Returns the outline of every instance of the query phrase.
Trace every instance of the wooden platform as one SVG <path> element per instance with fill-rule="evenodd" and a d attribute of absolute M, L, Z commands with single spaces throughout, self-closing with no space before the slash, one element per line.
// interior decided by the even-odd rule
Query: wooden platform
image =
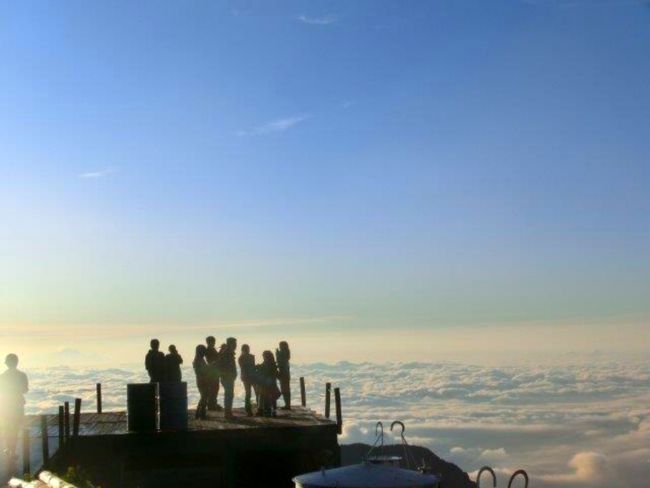
<path fill-rule="evenodd" d="M 47 466 L 54 471 L 62 472 L 71 466 L 79 466 L 101 487 L 154 488 L 185 486 L 205 486 L 229 488 L 292 487 L 291 478 L 301 473 L 340 465 L 340 451 L 337 439 L 338 427 L 336 423 L 306 408 L 296 407 L 289 411 L 279 411 L 276 418 L 248 417 L 242 409 L 234 409 L 234 419 L 225 420 L 223 412 L 209 412 L 207 420 L 195 420 L 193 410 L 188 411 L 189 430 L 136 433 L 127 431 L 127 417 L 125 412 L 81 413 L 79 435 L 71 437 L 58 449 L 58 415 L 46 416 L 52 456 Z M 26 419 L 30 429 L 33 451 L 40 447 L 40 416 L 30 416 Z"/>
<path fill-rule="evenodd" d="M 296 406 L 289 411 L 279 410 L 276 418 L 260 417 L 248 417 L 243 409 L 233 409 L 234 418 L 230 420 L 224 418 L 223 412 L 208 412 L 208 420 L 198 420 L 194 418 L 195 410 L 188 411 L 189 424 L 188 432 L 207 431 L 216 431 L 246 429 L 301 427 L 306 428 L 311 427 L 336 426 L 336 423 L 304 407 Z M 81 413 L 79 435 L 86 436 L 128 435 L 126 411 L 117 412 L 89 413 Z M 58 415 L 47 415 L 48 437 L 58 437 Z M 27 416 L 26 422 L 34 437 L 40 434 L 40 416 Z"/>

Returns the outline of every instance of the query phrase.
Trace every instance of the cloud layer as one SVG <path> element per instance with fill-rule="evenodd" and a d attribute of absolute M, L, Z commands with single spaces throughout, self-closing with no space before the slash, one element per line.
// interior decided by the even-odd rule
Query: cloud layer
<path fill-rule="evenodd" d="M 610 363 L 556 367 L 513 366 L 500 368 L 449 363 L 343 363 L 293 365 L 293 379 L 296 392 L 299 375 L 306 377 L 309 405 L 319 411 L 323 411 L 325 382 L 329 381 L 341 388 L 345 426 L 340 442 L 373 442 L 374 424 L 379 420 L 387 424 L 396 419 L 404 421 L 409 442 L 431 448 L 440 456 L 471 472 L 486 464 L 494 466 L 502 483 L 513 470 L 522 467 L 527 469 L 535 487 L 593 487 L 608 486 L 645 487 L 650 474 L 650 364 L 632 364 Z M 60 402 L 81 396 L 85 405 L 94 405 L 94 383 L 103 382 L 105 409 L 123 409 L 125 404 L 125 383 L 146 380 L 144 371 L 135 368 L 85 369 L 57 368 L 30 372 L 32 387 L 27 406 L 29 412 L 53 411 Z M 191 402 L 197 401 L 191 370 L 187 367 L 183 373 L 190 382 Z M 242 395 L 239 383 L 237 394 Z"/>

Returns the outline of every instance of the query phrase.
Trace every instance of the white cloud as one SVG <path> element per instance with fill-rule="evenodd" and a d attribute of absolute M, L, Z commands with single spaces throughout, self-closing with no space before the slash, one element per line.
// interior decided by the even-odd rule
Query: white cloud
<path fill-rule="evenodd" d="M 105 177 L 115 172 L 115 168 L 106 168 L 100 170 L 85 172 L 78 175 L 79 178 L 86 179 L 95 179 Z"/>
<path fill-rule="evenodd" d="M 305 15 L 301 15 L 297 17 L 300 22 L 311 25 L 319 25 L 323 26 L 332 24 L 338 21 L 337 17 L 333 15 L 327 15 L 323 16 L 315 17 Z"/>
<path fill-rule="evenodd" d="M 265 135 L 273 133 L 285 131 L 297 125 L 311 117 L 307 114 L 300 114 L 292 116 L 277 119 L 260 126 L 255 127 L 249 130 L 241 130 L 236 132 L 236 135 L 240 136 L 261 135 Z"/>
<path fill-rule="evenodd" d="M 293 364 L 294 390 L 301 375 L 306 378 L 308 406 L 318 411 L 323 411 L 325 382 L 341 388 L 344 424 L 340 443 L 363 442 L 373 444 L 376 421 L 384 422 L 387 443 L 400 441 L 388 428 L 393 420 L 402 420 L 406 426 L 405 436 L 410 443 L 427 447 L 470 473 L 486 464 L 494 466 L 502 485 L 516 468 L 525 468 L 531 476 L 531 485 L 540 488 L 593 488 L 605 486 L 645 487 L 650 475 L 650 363 L 617 363 L 605 361 L 588 365 L 487 367 L 454 363 L 382 363 Z M 126 382 L 146 381 L 146 374 L 139 365 L 132 368 L 108 369 L 56 368 L 29 371 L 31 384 L 27 407 L 30 414 L 43 410 L 53 411 L 59 402 L 81 395 L 86 405 L 94 403 L 94 383 L 103 382 L 104 401 L 107 409 L 124 409 Z M 183 373 L 190 385 L 191 404 L 197 401 L 189 351 L 181 351 L 187 357 Z M 242 405 L 241 386 L 238 381 L 236 404 Z"/>

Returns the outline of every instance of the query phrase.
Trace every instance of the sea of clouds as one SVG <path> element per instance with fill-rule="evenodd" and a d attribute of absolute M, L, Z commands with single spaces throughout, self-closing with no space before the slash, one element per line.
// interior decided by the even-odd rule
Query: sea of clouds
<path fill-rule="evenodd" d="M 532 487 L 584 487 L 619 486 L 638 488 L 650 486 L 650 363 L 603 362 L 588 365 L 487 367 L 454 363 L 350 363 L 293 365 L 293 395 L 299 402 L 298 377 L 306 377 L 308 406 L 323 412 L 325 382 L 341 388 L 345 429 L 339 443 L 365 442 L 373 444 L 376 421 L 383 421 L 387 431 L 391 421 L 402 420 L 406 425 L 406 436 L 409 443 L 429 447 L 439 456 L 472 473 L 485 464 L 495 467 L 503 486 L 513 469 L 524 468 L 530 473 Z M 125 409 L 125 383 L 146 381 L 146 375 L 138 366 L 111 369 L 55 368 L 30 371 L 31 388 L 26 409 L 31 413 L 55 411 L 59 403 L 81 396 L 85 408 L 94 408 L 96 382 L 103 383 L 104 409 Z M 183 375 L 190 380 L 190 402 L 198 400 L 191 370 L 186 367 Z M 242 388 L 238 383 L 237 402 L 241 402 Z M 388 433 L 386 442 L 399 441 Z"/>

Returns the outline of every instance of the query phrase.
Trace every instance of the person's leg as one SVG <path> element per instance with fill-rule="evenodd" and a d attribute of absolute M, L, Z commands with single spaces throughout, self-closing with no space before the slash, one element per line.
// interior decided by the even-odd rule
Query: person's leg
<path fill-rule="evenodd" d="M 221 412 L 222 408 L 221 406 L 218 402 L 218 399 L 220 388 L 221 377 L 219 376 L 218 375 L 215 381 L 215 394 L 214 392 L 216 410 Z"/>
<path fill-rule="evenodd" d="M 7 456 L 12 459 L 16 456 L 16 448 L 19 429 L 18 429 L 16 424 L 13 420 L 11 421 L 8 420 L 4 428 L 5 448 Z"/>
<path fill-rule="evenodd" d="M 208 404 L 208 400 L 210 392 L 209 384 L 200 385 L 199 383 L 198 387 L 200 396 L 199 402 L 197 406 L 195 417 L 198 419 L 204 419 L 208 416 L 206 412 Z"/>
<path fill-rule="evenodd" d="M 264 399 L 263 390 L 264 392 L 263 387 L 259 386 L 257 388 L 257 415 L 259 416 L 263 416 L 264 414 L 265 403 Z"/>
<path fill-rule="evenodd" d="M 289 377 L 282 377 L 280 379 L 281 391 L 284 402 L 284 409 L 290 409 L 291 407 L 290 379 Z"/>
<path fill-rule="evenodd" d="M 206 396 L 207 404 L 207 409 L 213 411 L 211 410 L 216 410 L 217 403 L 216 388 L 215 382 L 214 378 L 210 377 L 206 384 L 206 390 L 207 398 Z"/>
<path fill-rule="evenodd" d="M 222 377 L 221 382 L 223 387 L 224 393 L 224 409 L 226 417 L 232 417 L 232 408 L 234 397 L 234 380 L 227 378 Z"/>
<path fill-rule="evenodd" d="M 245 392 L 245 409 L 246 413 L 250 416 L 252 415 L 251 396 L 251 383 L 247 381 L 245 381 L 244 383 L 243 381 Z"/>

